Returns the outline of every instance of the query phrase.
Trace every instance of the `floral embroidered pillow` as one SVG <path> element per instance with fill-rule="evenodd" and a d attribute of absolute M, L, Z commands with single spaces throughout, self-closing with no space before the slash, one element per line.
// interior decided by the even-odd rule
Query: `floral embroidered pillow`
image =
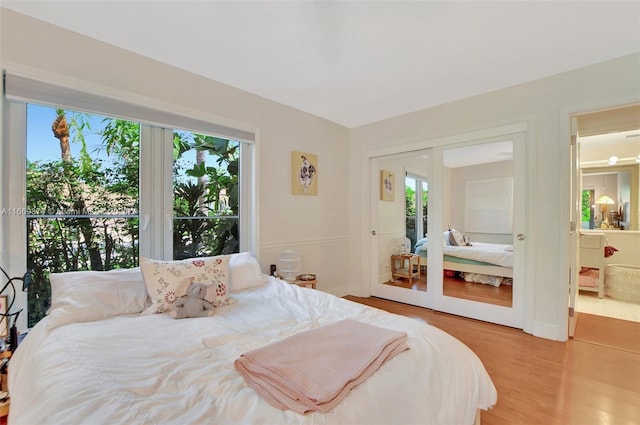
<path fill-rule="evenodd" d="M 162 313 L 173 309 L 173 305 L 178 298 L 186 294 L 187 289 L 192 282 L 205 283 L 208 287 L 206 300 L 214 304 L 214 308 L 234 303 L 236 300 L 230 297 L 229 289 L 229 254 L 212 257 L 205 257 L 166 261 L 149 259 L 144 257 L 140 257 L 140 266 L 152 304 L 143 313 Z"/>

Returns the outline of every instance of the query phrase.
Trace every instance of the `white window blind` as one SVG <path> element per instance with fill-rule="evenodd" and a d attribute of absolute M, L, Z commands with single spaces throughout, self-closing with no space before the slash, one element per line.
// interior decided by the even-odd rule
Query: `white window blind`
<path fill-rule="evenodd" d="M 88 93 L 72 88 L 23 76 L 5 73 L 4 78 L 5 97 L 10 100 L 40 104 L 74 110 L 78 110 L 112 117 L 141 122 L 162 127 L 174 128 L 196 132 L 244 142 L 255 142 L 255 136 L 253 132 L 235 128 L 174 112 L 162 110 L 99 94 Z"/>
<path fill-rule="evenodd" d="M 512 177 L 501 178 L 467 181 L 465 188 L 465 216 L 464 228 L 465 232 L 508 234 L 512 233 L 513 221 L 513 178 Z"/>

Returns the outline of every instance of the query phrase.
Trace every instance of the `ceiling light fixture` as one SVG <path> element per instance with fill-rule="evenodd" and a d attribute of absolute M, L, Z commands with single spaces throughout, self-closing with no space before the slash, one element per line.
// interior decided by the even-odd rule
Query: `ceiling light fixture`
<path fill-rule="evenodd" d="M 618 159 L 618 157 L 614 155 L 610 157 L 608 161 L 609 165 L 615 165 L 617 163 Z"/>

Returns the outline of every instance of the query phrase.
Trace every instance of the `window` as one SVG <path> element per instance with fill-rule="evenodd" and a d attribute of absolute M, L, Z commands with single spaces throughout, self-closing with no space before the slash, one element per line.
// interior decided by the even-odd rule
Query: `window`
<path fill-rule="evenodd" d="M 104 270 L 133 267 L 138 264 L 139 144 L 140 126 L 136 123 L 83 113 L 27 104 L 26 214 L 27 250 L 27 268 L 33 271 L 33 281 L 28 296 L 29 326 L 33 325 L 45 315 L 50 303 L 49 273 L 83 270 Z"/>
<path fill-rule="evenodd" d="M 137 266 L 140 255 L 161 259 L 180 258 L 237 252 L 254 248 L 254 217 L 249 206 L 255 193 L 251 185 L 253 178 L 253 133 L 235 129 L 165 111 L 156 111 L 71 90 L 67 92 L 59 87 L 6 75 L 5 126 L 9 135 L 0 156 L 10 166 L 0 179 L 8 178 L 11 185 L 2 185 L 0 192 L 5 218 L 3 232 L 11 242 L 11 267 L 22 270 L 26 267 L 33 270 L 34 278 L 26 300 L 16 293 L 17 304 L 28 308 L 28 326 L 32 326 L 43 317 L 50 304 L 49 273 L 79 270 L 104 270 Z M 88 105 L 86 110 L 123 111 L 154 123 L 82 112 L 83 108 L 57 108 L 52 100 L 59 98 L 67 102 L 73 98 L 78 105 Z M 159 122 L 181 123 L 200 132 L 159 125 Z M 52 107 L 42 106 L 37 100 L 41 97 Z M 227 132 L 229 138 L 219 137 Z M 55 94 L 68 93 L 67 97 Z"/>
<path fill-rule="evenodd" d="M 595 193 L 595 189 L 588 189 L 582 191 L 582 195 L 581 212 L 582 210 L 581 227 L 583 229 L 595 229 L 594 205 L 595 199 L 594 197 Z"/>
<path fill-rule="evenodd" d="M 238 181 L 238 162 L 240 143 L 216 137 L 178 131 L 174 133 L 174 148 L 173 185 L 174 189 L 173 244 L 173 258 L 178 259 L 227 253 L 239 252 Z"/>

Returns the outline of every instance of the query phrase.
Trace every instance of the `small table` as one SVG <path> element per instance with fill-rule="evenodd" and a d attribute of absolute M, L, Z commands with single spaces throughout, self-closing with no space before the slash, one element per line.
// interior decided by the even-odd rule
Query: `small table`
<path fill-rule="evenodd" d="M 0 403 L 0 424 L 7 424 L 7 417 L 9 413 L 10 405 L 10 398 Z M 7 350 L 0 353 L 0 359 L 11 358 L 12 352 Z M 2 391 L 7 391 L 7 388 L 2 387 Z M 6 385 L 6 375 L 4 378 Z"/>
<path fill-rule="evenodd" d="M 311 288 L 316 289 L 316 285 L 317 279 L 312 279 L 314 280 L 296 280 L 290 283 L 295 284 L 301 287 L 308 287 L 310 284 Z"/>
<path fill-rule="evenodd" d="M 420 256 L 418 255 L 408 253 L 406 254 L 391 255 L 392 280 L 398 277 L 403 278 L 408 278 L 411 284 L 413 277 L 420 277 Z"/>

